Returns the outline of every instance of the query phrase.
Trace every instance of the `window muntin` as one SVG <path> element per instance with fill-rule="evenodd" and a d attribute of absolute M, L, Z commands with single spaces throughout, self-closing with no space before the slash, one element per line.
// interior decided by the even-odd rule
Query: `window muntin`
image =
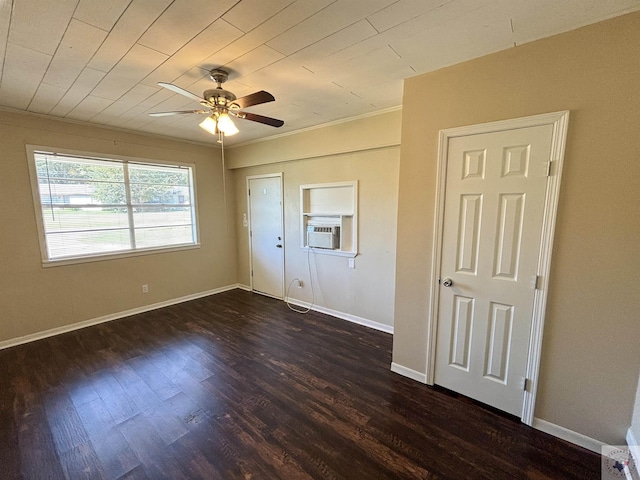
<path fill-rule="evenodd" d="M 66 261 L 76 259 L 91 259 L 97 256 L 140 253 L 150 250 L 193 246 L 197 245 L 197 226 L 194 202 L 193 166 L 158 164 L 136 160 L 96 158 L 90 155 L 76 155 L 33 149 L 32 154 L 37 194 L 33 198 L 39 201 L 44 262 Z"/>

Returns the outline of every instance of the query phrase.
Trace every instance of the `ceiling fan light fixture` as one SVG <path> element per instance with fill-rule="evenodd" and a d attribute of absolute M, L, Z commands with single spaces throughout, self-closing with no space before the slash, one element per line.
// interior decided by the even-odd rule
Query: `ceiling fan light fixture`
<path fill-rule="evenodd" d="M 202 128 L 213 135 L 216 135 L 218 132 L 216 121 L 213 117 L 214 116 L 208 116 L 198 125 Z"/>
<path fill-rule="evenodd" d="M 227 113 L 223 113 L 218 116 L 217 125 L 218 129 L 226 135 L 224 136 L 230 136 L 238 133 L 239 131 Z"/>

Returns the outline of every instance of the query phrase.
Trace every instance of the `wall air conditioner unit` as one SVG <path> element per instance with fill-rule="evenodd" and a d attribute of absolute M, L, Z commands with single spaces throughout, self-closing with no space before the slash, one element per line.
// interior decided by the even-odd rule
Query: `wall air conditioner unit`
<path fill-rule="evenodd" d="M 340 226 L 334 225 L 307 225 L 307 247 L 330 249 L 340 249 Z"/>

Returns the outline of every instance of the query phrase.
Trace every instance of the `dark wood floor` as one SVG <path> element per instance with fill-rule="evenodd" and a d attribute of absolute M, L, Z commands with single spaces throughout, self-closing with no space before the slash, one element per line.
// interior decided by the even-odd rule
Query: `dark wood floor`
<path fill-rule="evenodd" d="M 599 479 L 599 457 L 448 392 L 428 387 L 390 372 L 392 336 L 317 313 L 302 315 L 291 312 L 284 303 L 240 290 L 224 293 L 0 351 L 0 478 L 51 479 L 74 478 L 109 479 L 306 479 L 395 479 L 406 478 L 453 479 Z"/>

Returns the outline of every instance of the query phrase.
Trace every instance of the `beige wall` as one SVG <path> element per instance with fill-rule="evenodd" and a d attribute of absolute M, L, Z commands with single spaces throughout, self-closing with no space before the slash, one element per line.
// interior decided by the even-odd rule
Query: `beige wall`
<path fill-rule="evenodd" d="M 571 110 L 557 225 L 543 344 L 541 372 L 536 417 L 604 442 L 620 444 L 631 421 L 636 384 L 640 368 L 638 314 L 640 259 L 638 252 L 640 197 L 637 190 L 640 183 L 640 13 L 636 13 L 514 48 L 405 81 L 400 178 L 395 310 L 394 363 L 425 373 L 426 355 L 426 324 L 430 278 L 438 130 L 448 128 L 562 110 Z"/>
<path fill-rule="evenodd" d="M 241 284 L 250 285 L 248 230 L 242 226 L 242 215 L 247 212 L 246 176 L 282 172 L 284 185 L 285 259 L 285 287 L 297 276 L 305 283 L 303 289 L 291 288 L 290 297 L 308 303 L 312 300 L 307 263 L 307 253 L 300 246 L 300 185 L 358 180 L 359 193 L 359 253 L 355 260 L 355 269 L 348 269 L 348 258 L 317 254 L 312 255 L 311 264 L 317 305 L 344 314 L 351 315 L 391 327 L 393 319 L 397 195 L 398 185 L 399 145 L 401 112 L 396 111 L 379 115 L 230 149 L 227 156 L 232 167 L 243 167 L 233 170 L 236 195 L 236 227 L 238 231 L 238 273 Z"/>
<path fill-rule="evenodd" d="M 51 329 L 233 284 L 237 282 L 234 223 L 229 221 L 226 228 L 222 186 L 220 154 L 218 149 L 148 136 L 136 135 L 23 114 L 0 112 L 0 157 L 2 164 L 0 179 L 0 266 L 0 342 Z M 198 202 L 201 248 L 185 251 L 139 256 L 121 259 L 42 268 L 25 144 L 63 148 L 109 155 L 113 154 L 160 160 L 189 162 L 196 164 L 196 193 Z M 149 284 L 149 294 L 141 294 L 141 284 Z M 232 218 L 232 207 L 227 217 Z M 233 197 L 232 184 L 229 198 Z"/>

